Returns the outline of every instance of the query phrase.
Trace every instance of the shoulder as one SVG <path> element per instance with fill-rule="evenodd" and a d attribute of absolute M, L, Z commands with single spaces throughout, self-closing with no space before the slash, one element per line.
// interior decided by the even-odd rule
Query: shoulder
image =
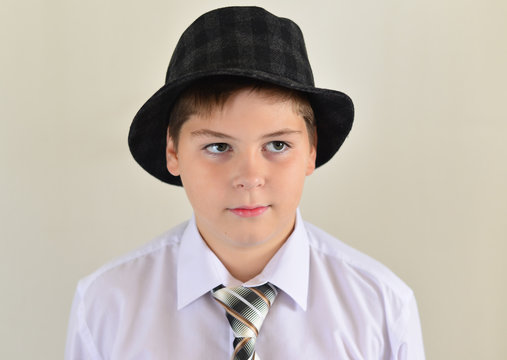
<path fill-rule="evenodd" d="M 108 354 L 114 350 L 116 334 L 122 333 L 122 329 L 129 329 L 134 321 L 139 321 L 139 314 L 158 307 L 162 303 L 166 306 L 175 307 L 175 290 L 176 266 L 178 251 L 183 233 L 187 227 L 188 222 L 177 226 L 136 250 L 118 258 L 103 266 L 88 276 L 82 279 L 78 284 L 73 303 L 69 324 L 67 342 L 66 358 L 104 358 L 99 354 Z"/>
<path fill-rule="evenodd" d="M 108 287 L 112 284 L 120 285 L 126 282 L 131 284 L 135 281 L 150 275 L 155 268 L 160 268 L 165 263 L 171 264 L 175 262 L 177 252 L 183 233 L 188 225 L 188 221 L 178 225 L 137 249 L 115 259 L 104 265 L 80 281 L 77 290 L 82 296 L 87 293 L 96 290 L 100 291 Z"/>
<path fill-rule="evenodd" d="M 341 324 L 338 328 L 346 328 L 351 324 L 356 329 L 360 329 L 361 338 L 370 338 L 379 340 L 371 344 L 380 346 L 374 353 L 383 353 L 389 349 L 398 355 L 406 351 L 407 345 L 411 354 L 410 358 L 424 358 L 418 311 L 413 292 L 400 278 L 384 265 L 367 255 L 355 249 L 315 226 L 305 222 L 310 248 L 311 279 L 310 286 L 318 299 L 319 309 L 328 304 L 329 309 L 326 313 L 328 317 L 336 313 L 337 323 Z M 342 325 L 344 318 L 347 325 Z"/>
<path fill-rule="evenodd" d="M 401 306 L 404 303 L 408 303 L 413 296 L 412 290 L 395 274 L 387 267 L 378 261 L 346 244 L 328 233 L 312 224 L 305 222 L 305 226 L 307 231 L 311 252 L 317 261 L 321 262 L 329 272 L 334 272 L 334 275 L 339 276 L 343 279 L 351 281 L 368 289 L 377 296 L 390 297 L 391 302 L 397 303 Z"/>

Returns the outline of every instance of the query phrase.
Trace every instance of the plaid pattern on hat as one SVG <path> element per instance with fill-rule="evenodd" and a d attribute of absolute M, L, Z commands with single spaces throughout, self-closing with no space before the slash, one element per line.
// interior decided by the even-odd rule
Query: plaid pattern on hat
<path fill-rule="evenodd" d="M 301 85 L 313 85 L 314 81 L 301 31 L 297 25 L 290 20 L 276 17 L 259 8 L 247 8 L 236 7 L 224 9 L 220 12 L 214 12 L 201 16 L 183 33 L 177 46 L 174 51 L 167 73 L 166 82 L 174 81 L 187 74 L 194 74 L 200 72 L 209 72 L 246 69 L 250 72 L 260 72 L 285 78 L 290 82 Z"/>

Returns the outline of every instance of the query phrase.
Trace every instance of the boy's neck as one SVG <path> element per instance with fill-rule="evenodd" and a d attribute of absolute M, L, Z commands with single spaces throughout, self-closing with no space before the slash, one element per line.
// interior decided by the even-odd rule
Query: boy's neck
<path fill-rule="evenodd" d="M 218 241 L 214 241 L 200 232 L 203 239 L 232 276 L 236 279 L 242 282 L 246 282 L 252 279 L 261 273 L 265 267 L 293 232 L 295 224 L 295 218 L 293 223 L 279 236 L 255 245 L 245 246 L 231 246 L 223 242 Z"/>
<path fill-rule="evenodd" d="M 227 251 L 216 252 L 213 248 L 212 250 L 233 277 L 238 280 L 244 283 L 252 279 L 256 276 L 260 274 L 271 259 L 284 243 L 286 239 L 283 240 L 268 247 L 266 246 L 256 249 L 248 249 L 244 248 L 240 249 L 227 249 Z"/>

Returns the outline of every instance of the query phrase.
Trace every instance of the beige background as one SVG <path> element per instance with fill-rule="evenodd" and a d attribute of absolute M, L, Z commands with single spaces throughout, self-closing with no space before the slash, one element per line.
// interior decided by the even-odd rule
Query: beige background
<path fill-rule="evenodd" d="M 343 90 L 354 99 L 357 110 L 355 127 L 338 156 L 308 179 L 301 207 L 305 218 L 389 266 L 415 290 L 418 299 L 428 359 L 505 359 L 507 355 L 507 264 L 505 260 L 507 233 L 507 4 L 504 0 L 304 1 L 261 1 L 256 4 L 296 21 L 303 30 L 318 86 Z M 1 241 L 0 260 L 0 359 L 57 359 L 62 357 L 69 309 L 77 280 L 107 261 L 138 246 L 184 219 L 191 213 L 182 190 L 162 184 L 144 173 L 131 159 L 126 141 L 130 121 L 139 107 L 162 84 L 169 57 L 181 32 L 202 12 L 233 2 L 208 0 L 164 1 L 88 0 L 34 1 L 1 0 L 0 25 L 0 237 Z"/>

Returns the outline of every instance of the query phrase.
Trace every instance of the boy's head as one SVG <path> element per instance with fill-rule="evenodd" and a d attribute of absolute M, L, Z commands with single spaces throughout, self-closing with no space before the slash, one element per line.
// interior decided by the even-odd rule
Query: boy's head
<path fill-rule="evenodd" d="M 295 213 L 302 193 L 305 177 L 314 171 L 316 152 L 311 108 L 305 98 L 269 85 L 254 87 L 217 83 L 209 88 L 200 85 L 184 93 L 173 109 L 167 137 L 167 169 L 174 176 L 180 177 L 193 210 L 200 234 L 217 254 L 224 255 L 231 249 L 248 249 L 263 244 L 269 248 L 286 238 L 294 225 Z M 229 90 L 225 91 L 211 91 L 217 87 Z M 305 112 L 309 120 L 305 121 Z"/>
<path fill-rule="evenodd" d="M 175 49 L 168 68 L 165 85 L 148 100 L 134 117 L 129 134 L 129 147 L 136 161 L 148 172 L 164 182 L 176 185 L 182 185 L 180 177 L 170 173 L 166 166 L 167 128 L 174 133 L 171 137 L 179 145 L 179 131 L 186 123 L 186 119 L 197 111 L 201 114 L 212 113 L 211 109 L 219 108 L 229 101 L 228 97 L 246 89 L 275 101 L 287 99 L 306 122 L 310 140 L 316 141 L 316 167 L 324 164 L 336 153 L 351 129 L 354 112 L 352 101 L 347 95 L 338 91 L 316 88 L 307 55 L 302 33 L 297 25 L 290 20 L 278 17 L 258 7 L 227 7 L 208 12 L 192 23 L 182 35 Z M 194 109 L 193 104 L 206 98 L 204 105 Z M 205 82 L 213 83 L 214 88 L 207 90 Z M 235 78 L 232 82 L 222 80 Z M 225 85 L 230 89 L 219 89 Z M 317 135 L 312 134 L 315 128 Z M 221 80 L 216 82 L 218 76 Z"/>

